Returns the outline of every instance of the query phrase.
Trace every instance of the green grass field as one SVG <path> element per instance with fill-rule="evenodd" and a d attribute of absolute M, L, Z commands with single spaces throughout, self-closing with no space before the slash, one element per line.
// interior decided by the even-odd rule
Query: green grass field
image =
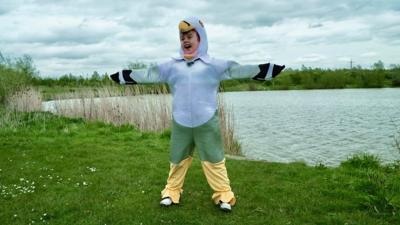
<path fill-rule="evenodd" d="M 0 146 L 0 224 L 55 224 L 59 225 L 84 224 L 183 224 L 275 224 L 279 225 L 310 224 L 372 224 L 400 224 L 399 210 L 400 204 L 400 163 L 386 166 L 381 166 L 374 156 L 355 156 L 336 168 L 328 168 L 322 165 L 316 166 L 308 166 L 303 163 L 292 163 L 288 164 L 237 160 L 227 159 L 227 166 L 232 185 L 238 201 L 232 213 L 227 214 L 220 211 L 212 203 L 210 199 L 212 192 L 207 184 L 197 157 L 189 171 L 185 183 L 185 191 L 180 205 L 167 208 L 159 207 L 160 192 L 164 187 L 169 168 L 168 156 L 169 140 L 169 132 L 159 133 L 143 133 L 130 126 L 118 127 L 101 123 L 89 123 L 79 119 L 69 119 L 45 113 L 20 113 L 8 115 L 4 111 L 0 111 Z"/>

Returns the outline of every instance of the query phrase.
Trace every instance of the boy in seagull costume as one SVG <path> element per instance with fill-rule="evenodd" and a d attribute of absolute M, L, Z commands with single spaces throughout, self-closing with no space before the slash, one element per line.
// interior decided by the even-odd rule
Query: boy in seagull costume
<path fill-rule="evenodd" d="M 191 164 L 194 147 L 198 150 L 203 170 L 209 184 L 213 191 L 212 200 L 224 211 L 231 211 L 231 206 L 235 205 L 236 199 L 230 185 L 225 164 L 224 152 L 219 123 L 217 103 L 217 94 L 220 81 L 232 79 L 246 79 L 250 78 L 262 81 L 271 79 L 279 74 L 286 67 L 269 63 L 257 65 L 240 65 L 233 61 L 212 58 L 207 54 L 208 44 L 206 32 L 203 24 L 198 18 L 190 17 L 180 22 L 179 27 L 181 47 L 179 57 L 175 57 L 164 63 L 152 66 L 143 70 L 126 70 L 110 75 L 111 79 L 120 84 L 155 83 L 168 83 L 173 97 L 173 114 L 170 156 L 170 170 L 166 185 L 161 194 L 161 206 L 168 206 L 179 203 L 186 173 Z"/>

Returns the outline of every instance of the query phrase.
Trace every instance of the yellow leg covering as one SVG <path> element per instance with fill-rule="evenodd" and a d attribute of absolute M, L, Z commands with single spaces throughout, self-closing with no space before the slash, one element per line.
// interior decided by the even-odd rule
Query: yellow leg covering
<path fill-rule="evenodd" d="M 230 182 L 227 174 L 227 170 L 225 166 L 225 158 L 223 161 L 216 163 L 211 163 L 206 161 L 202 161 L 202 167 L 208 182 L 210 186 L 214 191 L 212 198 L 215 204 L 219 204 L 219 201 L 231 203 L 229 204 L 233 205 L 237 202 L 233 192 L 231 191 Z"/>
<path fill-rule="evenodd" d="M 192 157 L 188 157 L 180 162 L 179 164 L 175 164 L 171 163 L 170 165 L 170 169 L 169 176 L 167 180 L 167 183 L 164 190 L 161 193 L 161 198 L 170 197 L 173 203 L 179 203 L 180 196 L 183 191 L 182 187 L 183 187 L 185 175 L 192 162 Z"/>

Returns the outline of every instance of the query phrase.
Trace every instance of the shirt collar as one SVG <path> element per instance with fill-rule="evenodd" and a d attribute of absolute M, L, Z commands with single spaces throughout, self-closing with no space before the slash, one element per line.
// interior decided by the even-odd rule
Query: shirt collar
<path fill-rule="evenodd" d="M 194 61 L 198 59 L 202 60 L 204 63 L 209 64 L 210 64 L 211 60 L 209 55 L 207 54 L 200 56 L 193 59 L 188 62 L 193 61 Z M 181 56 L 175 56 L 171 58 L 174 59 L 176 61 L 184 61 L 185 59 Z"/>

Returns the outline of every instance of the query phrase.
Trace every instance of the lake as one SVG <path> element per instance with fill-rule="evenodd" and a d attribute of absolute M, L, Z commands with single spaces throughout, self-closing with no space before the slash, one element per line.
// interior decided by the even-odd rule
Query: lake
<path fill-rule="evenodd" d="M 369 153 L 377 155 L 385 162 L 391 162 L 396 159 L 400 159 L 400 153 L 394 146 L 394 135 L 400 131 L 400 89 L 351 89 L 317 90 L 271 91 L 251 92 L 235 92 L 223 93 L 226 104 L 233 106 L 235 121 L 235 130 L 238 138 L 242 145 L 242 150 L 247 158 L 279 162 L 285 162 L 302 161 L 312 165 L 319 163 L 331 166 L 335 166 L 355 153 Z"/>

